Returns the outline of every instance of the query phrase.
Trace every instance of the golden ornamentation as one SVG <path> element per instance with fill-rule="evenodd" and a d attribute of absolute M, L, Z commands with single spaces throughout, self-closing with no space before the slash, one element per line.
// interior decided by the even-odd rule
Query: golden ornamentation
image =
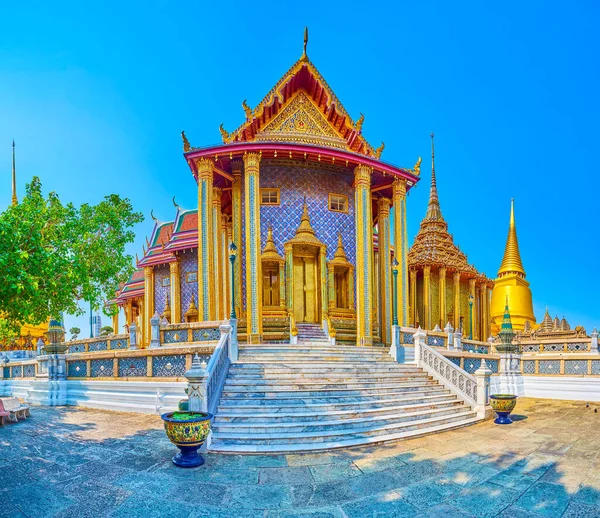
<path fill-rule="evenodd" d="M 190 151 L 191 149 L 190 143 L 189 142 L 186 136 L 184 131 L 182 131 L 181 134 L 182 139 L 183 143 L 183 149 L 186 153 Z"/>
<path fill-rule="evenodd" d="M 192 295 L 192 296 L 188 309 L 185 314 L 185 322 L 198 322 L 198 318 L 199 314 L 195 301 L 195 296 Z"/>
<path fill-rule="evenodd" d="M 300 60 L 305 62 L 308 61 L 307 51 L 308 37 L 308 29 L 309 28 L 305 27 L 304 32 L 304 38 L 303 53 Z"/>
<path fill-rule="evenodd" d="M 212 180 L 212 176 L 214 168 L 214 164 L 212 160 L 205 158 L 197 158 L 196 161 L 196 166 L 198 174 L 199 179 L 203 178 Z"/>
<path fill-rule="evenodd" d="M 385 145 L 383 141 L 380 146 L 376 149 L 375 148 L 374 154 L 377 159 L 380 159 L 382 153 L 385 147 Z"/>
<path fill-rule="evenodd" d="M 233 142 L 234 139 L 232 135 L 231 135 L 224 129 L 224 125 L 222 123 L 219 128 L 223 142 L 223 143 L 227 144 Z"/>
<path fill-rule="evenodd" d="M 422 160 L 420 156 L 414 166 L 412 171 L 414 175 L 420 176 L 420 169 Z"/>
<path fill-rule="evenodd" d="M 246 100 L 245 100 L 242 102 L 242 106 L 243 108 L 247 119 L 250 119 L 252 116 L 252 110 L 247 104 Z"/>
<path fill-rule="evenodd" d="M 265 246 L 261 255 L 261 260 L 264 262 L 274 262 L 281 263 L 285 260 L 278 254 L 275 243 L 273 237 L 272 227 L 269 227 L 267 236 L 267 240 Z"/>
<path fill-rule="evenodd" d="M 355 125 L 355 129 L 357 133 L 361 132 L 364 121 L 364 116 L 361 112 L 360 115 L 360 116 Z"/>

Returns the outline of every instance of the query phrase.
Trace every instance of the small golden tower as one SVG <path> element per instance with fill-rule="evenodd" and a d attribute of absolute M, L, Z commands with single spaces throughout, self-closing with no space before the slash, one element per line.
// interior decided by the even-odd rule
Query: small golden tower
<path fill-rule="evenodd" d="M 533 310 L 532 295 L 521 260 L 517 237 L 514 210 L 514 200 L 511 200 L 511 208 L 509 230 L 503 258 L 492 293 L 491 307 L 492 333 L 498 334 L 503 319 L 506 296 L 510 299 L 512 327 L 516 331 L 523 331 L 525 327 L 525 322 L 529 321 L 531 327 L 535 326 L 536 321 Z"/>

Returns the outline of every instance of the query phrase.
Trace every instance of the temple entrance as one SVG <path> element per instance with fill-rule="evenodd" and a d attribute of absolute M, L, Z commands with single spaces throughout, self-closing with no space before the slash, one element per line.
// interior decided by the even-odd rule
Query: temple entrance
<path fill-rule="evenodd" d="M 294 254 L 293 261 L 293 304 L 294 316 L 297 323 L 315 323 L 319 322 L 318 307 L 318 292 L 317 255 L 299 255 Z"/>

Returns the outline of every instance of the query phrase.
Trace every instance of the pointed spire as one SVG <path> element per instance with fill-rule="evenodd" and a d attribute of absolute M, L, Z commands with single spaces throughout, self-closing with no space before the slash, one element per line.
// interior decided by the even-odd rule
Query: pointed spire
<path fill-rule="evenodd" d="M 507 348 L 512 344 L 512 340 L 515 334 L 513 330 L 509 307 L 508 294 L 506 300 L 503 319 L 500 330 L 499 335 L 502 344 Z M 499 352 L 503 352 L 498 347 Z"/>
<path fill-rule="evenodd" d="M 345 251 L 343 246 L 342 235 L 340 232 L 338 235 L 338 241 L 337 248 L 334 255 L 334 258 L 337 258 L 345 260 L 347 259 L 346 256 Z"/>
<path fill-rule="evenodd" d="M 525 271 L 522 264 L 518 244 L 516 229 L 514 210 L 514 199 L 511 199 L 511 207 L 509 229 L 508 235 L 503 258 L 498 274 L 499 278 L 502 274 L 515 273 L 520 274 L 524 279 L 525 275 Z"/>
<path fill-rule="evenodd" d="M 305 27 L 304 32 L 304 38 L 303 53 L 301 59 L 303 61 L 308 61 L 307 51 L 308 37 L 308 27 Z"/>
<path fill-rule="evenodd" d="M 308 210 L 306 202 L 306 197 L 304 200 L 303 211 L 300 224 L 296 232 L 296 235 L 301 234 L 307 234 L 315 235 L 315 232 L 311 224 L 310 219 L 308 214 Z"/>
<path fill-rule="evenodd" d="M 16 172 L 15 149 L 15 143 L 13 139 L 12 146 L 12 205 L 15 206 L 18 204 L 17 194 L 16 193 Z"/>
<path fill-rule="evenodd" d="M 434 140 L 434 134 L 432 131 L 431 136 L 431 153 L 432 163 L 431 184 L 429 201 L 425 220 L 434 221 L 443 221 L 443 217 L 442 215 L 438 197 L 436 180 L 435 169 Z"/>

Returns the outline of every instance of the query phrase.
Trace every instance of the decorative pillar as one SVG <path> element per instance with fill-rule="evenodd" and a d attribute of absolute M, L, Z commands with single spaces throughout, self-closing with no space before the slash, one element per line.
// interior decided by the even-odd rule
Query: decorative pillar
<path fill-rule="evenodd" d="M 370 347 L 373 343 L 372 327 L 373 323 L 373 302 L 374 298 L 373 281 L 373 265 L 374 261 L 372 211 L 370 185 L 372 168 L 364 165 L 358 165 L 355 170 L 355 208 L 356 230 L 356 263 L 357 317 L 357 345 Z"/>
<path fill-rule="evenodd" d="M 171 311 L 171 323 L 181 323 L 181 293 L 180 270 L 179 260 L 169 263 L 170 271 L 170 289 Z"/>
<path fill-rule="evenodd" d="M 444 328 L 447 323 L 446 295 L 446 277 L 447 271 L 446 267 L 440 267 L 438 272 L 439 274 L 439 302 L 440 318 L 439 324 L 441 328 Z"/>
<path fill-rule="evenodd" d="M 321 306 L 322 320 L 325 324 L 324 325 L 324 329 L 326 325 L 326 317 L 328 314 L 329 305 L 328 304 L 327 276 L 327 267 L 326 248 L 321 246 L 319 254 L 319 267 L 320 283 L 321 287 L 320 291 L 321 295 Z"/>
<path fill-rule="evenodd" d="M 112 322 L 113 332 L 114 334 L 118 334 L 119 332 L 119 309 L 117 306 L 117 313 L 112 316 Z"/>
<path fill-rule="evenodd" d="M 598 354 L 599 350 L 598 349 L 598 332 L 596 328 L 594 328 L 591 334 L 590 352 L 594 354 Z"/>
<path fill-rule="evenodd" d="M 223 231 L 222 236 L 222 266 L 224 278 L 225 302 L 224 311 L 226 319 L 231 311 L 231 273 L 229 263 L 229 245 L 232 241 L 232 229 L 231 224 L 228 220 L 227 215 L 223 214 L 222 217 L 222 227 Z"/>
<path fill-rule="evenodd" d="M 246 272 L 246 306 L 248 343 L 260 343 L 262 339 L 262 276 L 260 256 L 261 252 L 260 233 L 260 213 L 259 166 L 261 157 L 259 153 L 248 153 L 244 155 L 245 175 L 245 190 L 244 194 L 245 212 L 245 242 Z"/>
<path fill-rule="evenodd" d="M 234 159 L 231 163 L 233 177 L 232 188 L 232 240 L 241 252 L 242 240 L 242 168 L 243 162 L 239 159 Z M 236 312 L 239 319 L 243 316 L 242 299 L 242 261 L 240 256 L 239 260 L 235 261 L 234 268 L 235 302 Z"/>
<path fill-rule="evenodd" d="M 205 158 L 196 160 L 198 175 L 198 270 L 197 274 L 198 284 L 198 303 L 199 321 L 216 320 L 215 301 L 214 249 L 213 212 L 212 200 L 213 194 L 213 171 L 214 165 L 212 160 Z"/>
<path fill-rule="evenodd" d="M 154 313 L 154 270 L 152 266 L 146 266 L 144 269 L 144 291 L 145 295 L 144 299 L 144 320 L 143 324 L 144 334 L 144 345 L 146 345 L 150 335 L 150 321 Z"/>
<path fill-rule="evenodd" d="M 215 287 L 215 314 L 217 320 L 223 320 L 226 316 L 224 304 L 225 295 L 224 284 L 224 272 L 222 266 L 223 262 L 222 253 L 222 230 L 221 197 L 222 192 L 220 188 L 213 188 L 212 205 L 213 259 L 213 271 Z"/>
<path fill-rule="evenodd" d="M 286 304 L 288 311 L 291 311 L 293 306 L 293 246 L 289 244 L 285 244 L 284 247 L 285 262 L 286 278 L 285 286 L 286 290 Z"/>
<path fill-rule="evenodd" d="M 406 180 L 398 178 L 394 180 L 393 187 L 394 225 L 394 244 L 395 256 L 399 264 L 398 295 L 399 306 L 398 311 L 398 318 L 400 326 L 406 326 L 408 322 L 408 263 L 407 259 L 408 251 L 408 240 L 406 216 Z"/>
<path fill-rule="evenodd" d="M 281 262 L 280 260 L 279 265 L 279 289 L 280 307 L 285 310 L 286 306 L 286 301 L 285 284 L 286 286 L 285 277 L 285 261 Z"/>
<path fill-rule="evenodd" d="M 382 341 L 387 345 L 391 344 L 391 323 L 392 319 L 391 310 L 392 289 L 391 282 L 391 267 L 390 230 L 390 223 L 389 219 L 390 209 L 390 199 L 381 197 L 378 201 L 378 215 L 379 261 L 380 295 L 380 307 L 381 337 Z"/>
<path fill-rule="evenodd" d="M 424 325 L 425 329 L 430 330 L 432 329 L 431 322 L 431 291 L 430 287 L 431 275 L 431 267 L 428 265 L 423 268 L 423 295 L 424 317 Z"/>
<path fill-rule="evenodd" d="M 417 270 L 410 270 L 410 295 L 411 317 L 411 323 L 413 327 L 416 327 L 417 321 L 417 292 L 416 294 L 417 286 Z"/>
<path fill-rule="evenodd" d="M 146 329 L 144 324 L 145 308 L 145 302 L 146 298 L 143 296 L 140 300 L 138 307 L 139 307 L 139 312 L 138 316 L 137 327 L 139 330 L 139 339 L 137 343 L 139 347 L 143 348 L 146 341 L 146 337 L 150 335 L 146 333 Z"/>
<path fill-rule="evenodd" d="M 472 306 L 470 306 L 470 312 L 469 319 L 473 321 L 469 323 L 471 324 L 469 329 L 472 329 L 472 334 L 471 339 L 475 339 L 477 332 L 477 313 L 475 304 L 476 300 L 475 286 L 476 280 L 472 277 L 469 281 L 469 293 L 470 301 L 472 301 Z"/>
<path fill-rule="evenodd" d="M 481 304 L 481 335 L 480 340 L 485 341 L 488 336 L 489 328 L 488 329 L 489 323 L 488 297 L 487 285 L 484 281 L 480 284 Z"/>
<path fill-rule="evenodd" d="M 453 280 L 454 302 L 453 306 L 454 320 L 454 326 L 455 330 L 460 330 L 460 272 L 455 272 L 453 275 Z"/>

